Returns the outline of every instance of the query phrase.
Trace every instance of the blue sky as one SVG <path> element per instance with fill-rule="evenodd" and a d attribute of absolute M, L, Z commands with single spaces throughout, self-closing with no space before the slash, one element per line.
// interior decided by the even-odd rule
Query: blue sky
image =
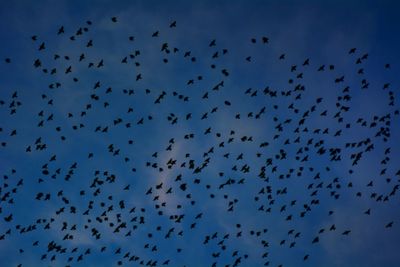
<path fill-rule="evenodd" d="M 0 92 L 0 161 L 1 187 L 0 252 L 0 266 L 117 266 L 120 260 L 125 267 L 157 260 L 157 266 L 170 259 L 169 266 L 232 266 L 240 256 L 241 266 L 399 266 L 399 194 L 389 195 L 399 184 L 399 121 L 397 100 L 400 46 L 396 1 L 221 1 L 1 1 Z M 65 254 L 46 250 L 51 240 L 66 250 Z M 340 149 L 341 161 L 332 161 L 329 152 Z M 363 156 L 354 167 L 351 155 L 361 152 Z M 190 161 L 197 167 L 205 163 L 201 172 L 194 174 Z M 50 200 L 36 199 L 38 193 L 50 194 Z M 278 93 L 276 97 L 262 93 L 267 88 Z M 102 234 L 99 240 L 92 236 L 93 227 Z M 126 222 L 127 228 L 113 232 L 121 222 Z M 183 214 L 181 222 L 175 222 L 170 216 Z M 33 231 L 20 233 L 21 229 L 36 225 Z M 168 170 L 167 161 L 176 159 L 176 164 Z M 39 58 L 43 66 L 36 68 L 32 65 Z M 165 42 L 171 53 L 160 51 Z M 391 133 L 385 141 L 381 129 Z M 94 181 L 103 180 L 103 184 L 90 187 Z M 322 146 L 327 152 L 321 156 L 317 152 Z M 131 256 L 139 256 L 139 261 L 129 262 Z M 156 105 L 156 100 L 162 93 L 165 97 Z M 216 236 L 204 245 L 206 236 Z M 66 234 L 73 235 L 72 240 L 63 240 Z M 236 183 L 220 186 L 233 178 Z M 107 183 L 107 177 L 115 177 L 115 182 Z M 46 144 L 46 149 L 38 150 L 37 145 Z M 57 83 L 62 86 L 52 89 L 48 86 Z M 249 172 L 241 172 L 243 166 L 249 166 Z M 62 25 L 65 33 L 56 35 Z M 171 238 L 164 238 L 172 227 Z M 367 54 L 359 65 L 355 61 Z M 42 43 L 46 44 L 44 50 L 37 50 Z M 369 88 L 362 89 L 364 78 Z M 369 152 L 365 151 L 372 143 L 374 148 Z M 11 222 L 4 220 L 12 213 Z M 144 218 L 145 224 L 139 224 L 140 217 Z M 80 27 L 83 35 L 75 35 Z M 344 82 L 335 83 L 343 75 Z M 175 20 L 176 28 L 168 27 Z M 61 230 L 65 221 L 68 230 Z M 128 64 L 120 63 L 126 56 Z M 94 46 L 86 47 L 90 39 Z M 265 178 L 259 177 L 265 168 Z M 103 60 L 104 67 L 96 67 Z M 309 207 L 303 218 L 299 216 Z M 318 236 L 319 243 L 311 243 Z M 336 231 L 329 230 L 334 223 Z M 255 117 L 265 107 L 265 112 Z M 102 215 L 112 205 L 112 210 Z M 158 30 L 158 37 L 151 37 Z M 324 71 L 317 71 L 324 64 Z"/>

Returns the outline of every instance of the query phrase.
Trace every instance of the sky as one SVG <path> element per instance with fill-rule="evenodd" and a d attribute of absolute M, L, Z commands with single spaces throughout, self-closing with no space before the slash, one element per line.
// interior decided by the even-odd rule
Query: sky
<path fill-rule="evenodd" d="M 400 221 L 398 188 L 400 180 L 400 129 L 397 99 L 400 67 L 398 1 L 0 1 L 0 176 L 0 266 L 138 266 L 157 261 L 157 267 L 168 261 L 169 266 L 232 266 L 240 258 L 240 266 L 369 266 L 399 267 Z M 48 250 L 51 241 L 66 251 Z M 127 227 L 115 230 L 123 221 Z M 102 233 L 97 240 L 92 231 Z M 185 215 L 179 222 L 173 217 Z M 57 34 L 62 25 L 65 33 Z M 354 163 L 357 153 L 362 158 Z M 33 66 L 38 59 L 42 66 Z M 170 160 L 177 162 L 168 168 Z"/>

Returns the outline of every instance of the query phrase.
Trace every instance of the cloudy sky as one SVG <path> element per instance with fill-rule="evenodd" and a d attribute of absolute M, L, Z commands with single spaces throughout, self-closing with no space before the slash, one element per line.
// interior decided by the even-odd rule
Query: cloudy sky
<path fill-rule="evenodd" d="M 0 198 L 0 266 L 117 266 L 120 260 L 124 266 L 135 266 L 157 260 L 157 267 L 169 259 L 169 266 L 232 266 L 239 257 L 243 266 L 400 266 L 399 194 L 390 194 L 399 184 L 400 129 L 397 98 L 400 65 L 399 3 L 392 1 L 0 1 L 0 143 Z M 47 250 L 51 241 L 66 249 L 64 253 Z M 339 149 L 340 160 L 333 162 L 331 151 Z M 127 222 L 127 228 L 113 232 L 121 222 Z M 362 157 L 355 166 L 353 155 L 361 152 Z M 94 228 L 102 234 L 100 240 L 91 235 Z M 170 217 L 183 214 L 181 223 Z M 105 183 L 91 187 L 95 178 Z M 218 236 L 203 245 L 205 237 Z M 322 155 L 316 153 L 321 146 L 327 151 Z M 169 159 L 176 160 L 176 164 L 168 168 Z M 136 262 L 128 261 L 134 255 L 140 257 Z M 106 181 L 107 177 L 116 177 L 113 183 Z M 138 223 L 140 216 L 145 218 L 145 224 Z M 171 238 L 164 237 L 174 227 Z M 276 97 L 263 93 L 276 91 Z M 69 233 L 74 239 L 62 240 Z M 23 233 L 34 224 L 36 229 Z M 114 209 L 102 215 L 112 205 Z M 174 20 L 177 27 L 169 27 Z M 41 66 L 33 66 L 39 59 Z M 57 34 L 62 25 L 64 32 Z M 45 196 L 37 200 L 38 193 Z M 65 221 L 68 229 L 62 230 Z"/>

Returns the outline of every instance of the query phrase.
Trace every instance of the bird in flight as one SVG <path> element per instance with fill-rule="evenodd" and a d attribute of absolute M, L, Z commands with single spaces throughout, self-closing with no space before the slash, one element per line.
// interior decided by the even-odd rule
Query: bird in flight
<path fill-rule="evenodd" d="M 361 223 L 378 222 L 373 231 L 391 234 L 398 226 L 395 208 L 399 200 L 400 174 L 398 152 L 399 110 L 394 69 L 398 62 L 388 63 L 362 47 L 341 47 L 337 59 L 310 54 L 293 57 L 297 52 L 285 47 L 278 35 L 256 32 L 251 37 L 221 36 L 211 29 L 206 38 L 189 35 L 186 21 L 172 19 L 166 22 L 155 21 L 151 27 L 130 24 L 126 17 L 114 15 L 94 20 L 85 18 L 62 25 L 54 22 L 50 35 L 38 27 L 34 35 L 27 33 L 22 47 L 29 47 L 29 57 L 22 58 L 12 53 L 5 55 L 1 66 L 5 81 L 0 87 L 0 170 L 2 178 L 0 189 L 0 253 L 14 259 L 3 266 L 75 266 L 165 266 L 320 266 L 318 251 L 325 246 L 347 246 L 364 233 Z M 264 66 L 272 69 L 270 75 Z"/>

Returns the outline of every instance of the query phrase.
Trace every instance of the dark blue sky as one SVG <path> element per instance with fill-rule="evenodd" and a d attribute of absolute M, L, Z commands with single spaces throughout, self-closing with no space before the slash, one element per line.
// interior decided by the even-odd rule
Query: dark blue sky
<path fill-rule="evenodd" d="M 165 262 L 172 266 L 233 266 L 240 261 L 240 266 L 399 266 L 399 181 L 400 131 L 397 101 L 400 65 L 400 41 L 398 17 L 399 4 L 394 1 L 70 1 L 0 1 L 0 175 L 0 266 L 138 266 L 157 261 L 157 267 Z M 62 25 L 64 33 L 56 34 Z M 177 27 L 169 27 L 174 20 Z"/>

